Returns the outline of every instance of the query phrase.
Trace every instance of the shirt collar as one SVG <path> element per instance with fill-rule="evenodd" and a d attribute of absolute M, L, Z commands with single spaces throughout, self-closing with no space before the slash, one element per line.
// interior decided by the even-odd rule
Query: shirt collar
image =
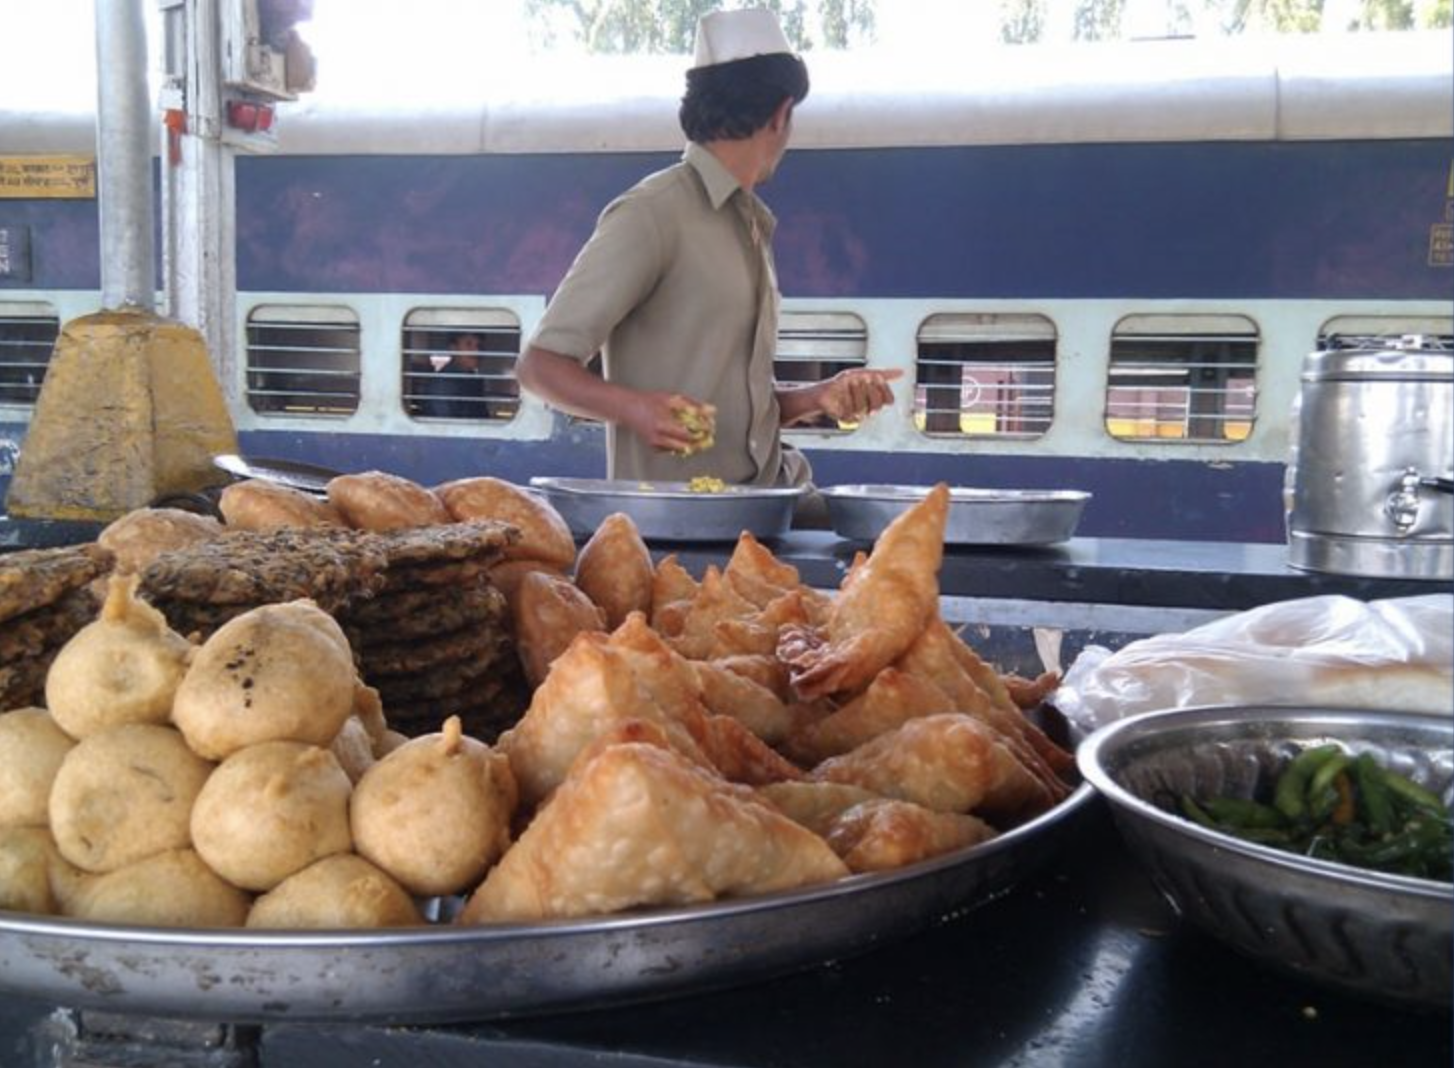
<path fill-rule="evenodd" d="M 741 188 L 740 183 L 712 153 L 698 143 L 689 142 L 683 154 L 683 159 L 696 170 L 702 181 L 713 208 L 718 209 L 737 191 Z"/>

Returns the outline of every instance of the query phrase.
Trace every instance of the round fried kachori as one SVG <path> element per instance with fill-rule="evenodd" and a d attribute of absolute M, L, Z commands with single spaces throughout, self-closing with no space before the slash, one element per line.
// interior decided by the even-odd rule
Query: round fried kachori
<path fill-rule="evenodd" d="M 329 501 L 289 486 L 258 480 L 249 480 L 231 484 L 223 490 L 219 502 L 219 508 L 228 526 L 234 529 L 264 532 L 284 528 L 309 528 L 347 525 L 342 513 Z"/>
<path fill-rule="evenodd" d="M 451 515 L 439 498 L 428 489 L 406 478 L 380 471 L 341 475 L 329 481 L 326 488 L 328 499 L 351 526 L 364 530 L 385 531 L 447 523 L 451 521 Z"/>
<path fill-rule="evenodd" d="M 130 512 L 107 525 L 97 537 L 98 543 L 114 555 L 116 572 L 140 572 L 160 554 L 219 537 L 225 528 L 214 517 L 172 508 L 141 508 Z"/>
<path fill-rule="evenodd" d="M 435 487 L 435 493 L 455 520 L 493 519 L 515 526 L 522 533 L 519 541 L 505 549 L 503 555 L 507 559 L 532 559 L 541 561 L 567 571 L 575 561 L 576 547 L 568 525 L 558 511 L 544 499 L 510 482 L 487 476 L 455 480 Z"/>

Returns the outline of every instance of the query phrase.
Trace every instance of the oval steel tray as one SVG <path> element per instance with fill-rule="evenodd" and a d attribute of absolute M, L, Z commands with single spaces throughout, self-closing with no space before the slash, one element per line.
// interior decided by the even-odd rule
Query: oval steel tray
<path fill-rule="evenodd" d="M 735 541 L 745 529 L 758 538 L 780 538 L 790 528 L 795 505 L 805 491 L 802 487 L 767 487 L 730 485 L 718 492 L 691 491 L 688 483 L 585 479 L 538 476 L 530 484 L 544 494 L 577 536 L 590 536 L 610 514 L 621 512 L 630 516 L 643 538 L 676 541 Z"/>
<path fill-rule="evenodd" d="M 0 912 L 0 989 L 58 1004 L 120 1012 L 237 1022 L 289 1021 L 456 1022 L 599 1007 L 742 984 L 868 951 L 1001 894 L 1042 863 L 1095 794 L 1083 784 L 1055 809 L 988 842 L 895 871 L 847 878 L 829 885 L 706 905 L 535 925 L 449 926 L 383 931 L 272 932 L 128 927 Z"/>
<path fill-rule="evenodd" d="M 951 500 L 944 541 L 948 545 L 1047 545 L 1068 540 L 1073 534 L 1091 494 L 1081 490 L 1029 490 L 955 488 L 950 488 Z M 819 490 L 827 501 L 832 527 L 843 538 L 873 542 L 893 519 L 923 498 L 931 487 L 902 485 L 854 484 L 823 487 Z"/>

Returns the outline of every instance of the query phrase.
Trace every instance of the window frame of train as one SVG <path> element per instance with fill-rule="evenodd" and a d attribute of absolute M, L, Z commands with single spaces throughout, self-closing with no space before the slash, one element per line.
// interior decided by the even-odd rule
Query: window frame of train
<path fill-rule="evenodd" d="M 1339 315 L 1327 320 L 1320 328 L 1314 343 L 1316 351 L 1399 344 L 1406 338 L 1418 337 L 1436 341 L 1446 350 L 1454 349 L 1454 316 L 1422 315 Z"/>
<path fill-rule="evenodd" d="M 1257 322 L 1241 314 L 1206 313 L 1202 314 L 1134 314 L 1123 317 L 1113 326 L 1108 357 L 1103 428 L 1112 439 L 1130 443 L 1235 445 L 1248 440 L 1256 428 L 1261 337 Z"/>
<path fill-rule="evenodd" d="M 245 320 L 245 388 L 248 405 L 257 414 L 272 417 L 347 417 L 357 412 L 361 398 L 362 330 L 358 313 L 346 305 L 299 305 L 268 303 L 250 307 Z"/>
<path fill-rule="evenodd" d="M 40 393 L 60 333 L 61 323 L 57 310 L 49 303 L 34 301 L 0 301 L 0 406 L 16 406 L 33 408 Z"/>
<path fill-rule="evenodd" d="M 867 363 L 867 327 L 861 316 L 851 312 L 801 310 L 782 310 L 779 314 L 777 340 L 773 363 L 774 377 L 779 384 L 789 387 L 802 387 L 825 381 L 844 370 L 863 368 Z M 814 418 L 793 424 L 790 431 L 839 436 L 856 429 L 858 423 L 837 421 L 823 413 Z"/>
<path fill-rule="evenodd" d="M 926 437 L 1004 440 L 1033 440 L 1045 436 L 1054 420 L 1057 373 L 1058 330 L 1051 318 L 1039 313 L 1005 312 L 944 312 L 928 315 L 917 329 L 913 417 L 915 428 Z"/>
<path fill-rule="evenodd" d="M 520 407 L 520 393 L 515 371 L 521 351 L 522 335 L 520 319 L 512 310 L 494 308 L 426 308 L 413 308 L 406 315 L 401 329 L 399 375 L 401 408 L 410 419 L 425 422 L 505 423 L 515 419 Z M 475 337 L 480 368 L 474 371 L 449 370 L 455 354 L 449 347 L 453 336 Z M 479 384 L 478 396 L 468 387 Z"/>

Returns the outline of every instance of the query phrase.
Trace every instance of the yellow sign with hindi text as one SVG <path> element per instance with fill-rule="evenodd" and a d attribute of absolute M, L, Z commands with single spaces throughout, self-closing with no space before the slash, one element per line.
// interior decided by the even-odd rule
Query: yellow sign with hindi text
<path fill-rule="evenodd" d="M 94 198 L 96 194 L 96 164 L 93 156 L 49 156 L 31 155 L 27 156 L 0 156 L 0 199 L 61 198 Z"/>

